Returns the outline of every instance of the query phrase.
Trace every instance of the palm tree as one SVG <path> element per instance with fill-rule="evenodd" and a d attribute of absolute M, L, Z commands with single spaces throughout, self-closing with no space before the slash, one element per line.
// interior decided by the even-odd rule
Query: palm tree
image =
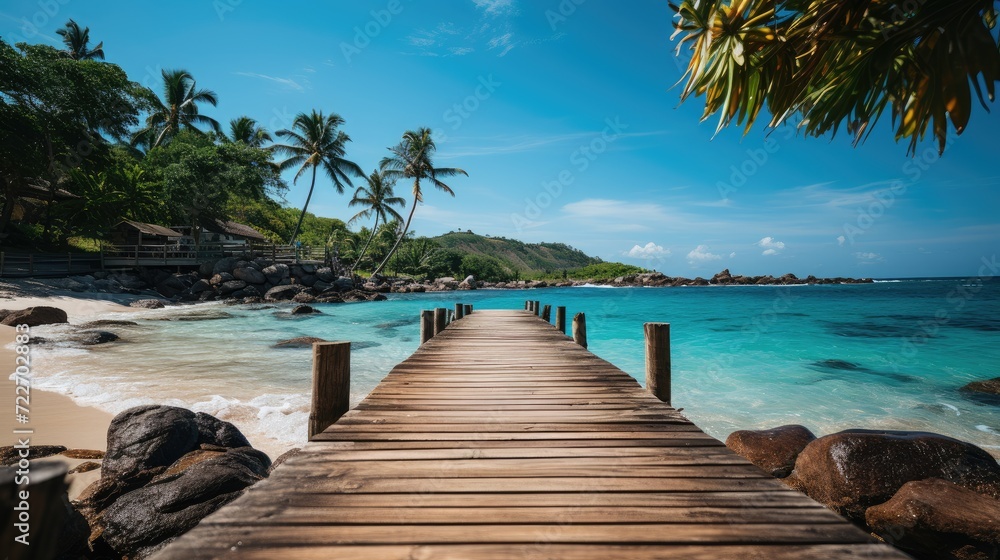
<path fill-rule="evenodd" d="M 376 234 L 380 217 L 385 222 L 389 221 L 389 216 L 398 221 L 403 221 L 401 216 L 392 206 L 405 207 L 406 202 L 403 198 L 394 196 L 393 185 L 394 181 L 387 179 L 383 171 L 375 170 L 366 178 L 367 186 L 359 186 L 348 206 L 361 206 L 365 208 L 353 216 L 348 222 L 348 225 L 362 218 L 368 219 L 374 213 L 375 219 L 371 233 L 350 269 L 351 274 L 363 257 Z"/>
<path fill-rule="evenodd" d="M 153 108 L 146 120 L 146 126 L 133 135 L 132 144 L 137 145 L 145 144 L 152 148 L 159 146 L 167 139 L 183 129 L 202 133 L 197 125 L 206 125 L 221 135 L 221 127 L 217 121 L 209 117 L 199 114 L 198 104 L 205 103 L 216 106 L 218 102 L 218 95 L 211 90 L 197 89 L 196 83 L 191 74 L 184 70 L 161 70 L 164 83 L 164 94 L 163 101 L 151 93 L 148 99 Z"/>
<path fill-rule="evenodd" d="M 672 8 L 678 13 L 675 35 L 680 35 L 678 54 L 686 47 L 690 51 L 681 98 L 705 95 L 704 119 L 719 114 L 718 130 L 735 122 L 749 130 L 764 107 L 771 115 L 770 127 L 794 120 L 807 136 L 834 134 L 844 125 L 856 145 L 866 139 L 885 110 L 890 108 L 896 140 L 908 138 L 910 155 L 930 127 L 940 152 L 944 152 L 950 121 L 960 135 L 969 123 L 974 96 L 986 108 L 985 98 L 992 101 L 1000 78 L 1000 52 L 995 27 L 999 14 L 994 0 L 922 0 L 904 3 L 885 0 L 831 0 L 802 2 L 786 0 L 684 0 Z"/>
<path fill-rule="evenodd" d="M 383 170 L 386 177 L 392 180 L 401 179 L 413 179 L 413 203 L 404 227 L 392 248 L 375 270 L 373 276 L 382 270 L 399 246 L 409 229 L 417 204 L 423 200 L 421 180 L 428 180 L 437 188 L 454 196 L 453 190 L 438 178 L 460 175 L 469 176 L 465 171 L 459 168 L 434 168 L 433 157 L 436 147 L 429 128 L 424 127 L 404 133 L 401 143 L 389 149 L 392 155 L 383 159 L 380 166 Z"/>
<path fill-rule="evenodd" d="M 272 138 L 269 132 L 264 128 L 260 126 L 256 120 L 245 115 L 230 121 L 230 133 L 228 140 L 232 142 L 242 142 L 252 147 L 261 148 L 265 142 L 271 142 Z"/>
<path fill-rule="evenodd" d="M 344 158 L 346 143 L 350 141 L 350 136 L 337 128 L 344 123 L 344 119 L 335 113 L 325 117 L 321 111 L 313 110 L 311 114 L 301 113 L 294 119 L 291 129 L 277 130 L 277 137 L 289 137 L 290 144 L 275 144 L 273 148 L 289 157 L 278 165 L 283 170 L 298 166 L 293 185 L 307 169 L 312 169 L 312 179 L 307 197 L 298 221 L 293 231 L 289 244 L 294 244 L 305 215 L 313 193 L 318 168 L 322 168 L 332 181 L 338 193 L 343 194 L 344 184 L 353 187 L 348 174 L 361 177 L 365 175 L 357 164 Z"/>
<path fill-rule="evenodd" d="M 88 48 L 89 38 L 89 27 L 85 28 L 82 31 L 79 26 L 73 19 L 69 19 L 64 28 L 56 31 L 61 37 L 66 48 L 62 51 L 65 55 L 75 60 L 87 60 L 98 59 L 105 60 L 105 55 L 103 49 L 103 42 L 98 43 L 96 47 L 92 49 Z"/>

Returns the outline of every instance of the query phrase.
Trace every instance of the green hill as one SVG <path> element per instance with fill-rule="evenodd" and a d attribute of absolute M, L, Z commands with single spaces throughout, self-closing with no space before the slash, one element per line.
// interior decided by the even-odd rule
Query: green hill
<path fill-rule="evenodd" d="M 579 250 L 562 243 L 543 243 L 531 244 L 512 239 L 487 237 L 468 232 L 456 232 L 442 235 L 432 239 L 443 248 L 451 249 L 464 254 L 478 254 L 498 258 L 510 264 L 513 268 L 522 273 L 550 273 L 554 271 L 576 269 L 600 263 L 601 259 L 589 256 Z"/>

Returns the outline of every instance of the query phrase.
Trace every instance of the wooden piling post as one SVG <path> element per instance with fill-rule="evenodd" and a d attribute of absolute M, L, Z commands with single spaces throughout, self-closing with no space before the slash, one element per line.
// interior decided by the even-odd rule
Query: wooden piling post
<path fill-rule="evenodd" d="M 340 418 L 349 408 L 350 386 L 350 342 L 318 342 L 313 344 L 313 371 L 312 404 L 309 419 L 309 439 L 312 440 L 314 436 L 321 433 Z"/>
<path fill-rule="evenodd" d="M 545 304 L 543 309 L 542 314 L 541 316 L 544 321 L 549 322 L 551 321 L 551 305 L 547 304 Z"/>
<path fill-rule="evenodd" d="M 68 511 L 64 505 L 67 488 L 66 478 L 67 466 L 58 462 L 31 463 L 30 476 L 18 476 L 15 466 L 0 473 L 0 519 L 4 524 L 4 529 L 0 530 L 4 542 L 13 542 L 16 535 L 20 535 L 20 529 L 14 526 L 19 522 L 30 526 L 30 546 L 11 545 L 4 557 L 8 560 L 28 560 L 57 557 L 60 545 L 61 532 L 68 519 Z M 30 510 L 30 522 L 27 517 Z"/>
<path fill-rule="evenodd" d="M 446 312 L 447 315 L 446 324 L 448 324 L 452 323 L 455 319 L 455 315 L 453 310 L 451 309 L 447 309 Z"/>
<path fill-rule="evenodd" d="M 524 305 L 524 309 L 526 310 L 530 310 L 530 303 L 532 303 L 528 300 L 526 300 Z"/>
<path fill-rule="evenodd" d="M 585 314 L 581 312 L 575 315 L 572 322 L 572 334 L 575 342 L 585 348 L 588 348 L 587 338 Z"/>
<path fill-rule="evenodd" d="M 557 306 L 556 311 L 555 326 L 561 333 L 565 334 L 566 330 L 566 306 Z"/>
<path fill-rule="evenodd" d="M 644 323 L 645 343 L 646 375 L 646 389 L 669 406 L 671 402 L 671 367 L 670 344 L 670 323 L 653 323 Z"/>
<path fill-rule="evenodd" d="M 454 316 L 456 320 L 464 318 L 464 306 L 460 303 L 456 303 L 454 309 Z"/>
<path fill-rule="evenodd" d="M 533 302 L 533 311 L 536 316 L 540 316 L 541 309 L 541 305 L 540 301 L 536 300 L 534 301 Z"/>
<path fill-rule="evenodd" d="M 421 344 L 425 343 L 434 336 L 434 310 L 422 310 L 420 316 L 420 336 Z"/>
<path fill-rule="evenodd" d="M 465 304 L 464 307 L 464 316 L 471 315 L 473 311 L 473 305 L 471 304 Z"/>
<path fill-rule="evenodd" d="M 436 335 L 443 331 L 447 324 L 447 308 L 436 308 L 434 311 L 434 334 Z"/>

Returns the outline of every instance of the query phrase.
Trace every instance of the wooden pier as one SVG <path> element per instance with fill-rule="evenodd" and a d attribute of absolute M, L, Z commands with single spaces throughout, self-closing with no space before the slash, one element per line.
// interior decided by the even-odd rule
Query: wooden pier
<path fill-rule="evenodd" d="M 907 558 L 803 495 L 789 489 L 732 452 L 646 390 L 630 376 L 591 353 L 530 311 L 477 311 L 449 324 L 397 367 L 362 402 L 320 433 L 271 475 L 156 555 L 157 559 L 245 558 L 262 559 L 572 559 L 781 559 Z"/>

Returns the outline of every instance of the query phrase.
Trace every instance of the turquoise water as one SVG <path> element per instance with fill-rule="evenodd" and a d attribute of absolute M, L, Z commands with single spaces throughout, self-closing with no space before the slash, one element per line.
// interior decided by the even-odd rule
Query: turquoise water
<path fill-rule="evenodd" d="M 300 335 L 359 342 L 352 354 L 352 398 L 359 401 L 390 369 L 417 348 L 419 310 L 453 305 L 458 299 L 479 309 L 522 308 L 526 298 L 567 307 L 569 317 L 582 310 L 587 316 L 590 349 L 642 381 L 644 373 L 643 321 L 671 322 L 674 405 L 714 437 L 725 438 L 732 430 L 801 423 L 821 434 L 854 427 L 931 430 L 971 441 L 1000 456 L 1000 406 L 979 402 L 957 391 L 964 383 L 1000 376 L 1000 284 L 957 279 L 942 279 L 839 286 L 635 288 L 583 288 L 392 295 L 387 302 L 318 306 L 324 314 L 293 319 L 288 306 L 249 308 L 209 305 L 126 314 L 141 325 L 120 330 L 124 342 L 88 350 L 59 345 L 46 350 L 37 385 L 72 395 L 77 401 L 117 412 L 135 404 L 155 402 L 185 406 L 218 415 L 239 425 L 258 446 L 273 452 L 304 442 L 310 383 L 310 350 L 271 348 L 275 342 Z M 55 339 L 67 327 L 51 327 Z"/>

